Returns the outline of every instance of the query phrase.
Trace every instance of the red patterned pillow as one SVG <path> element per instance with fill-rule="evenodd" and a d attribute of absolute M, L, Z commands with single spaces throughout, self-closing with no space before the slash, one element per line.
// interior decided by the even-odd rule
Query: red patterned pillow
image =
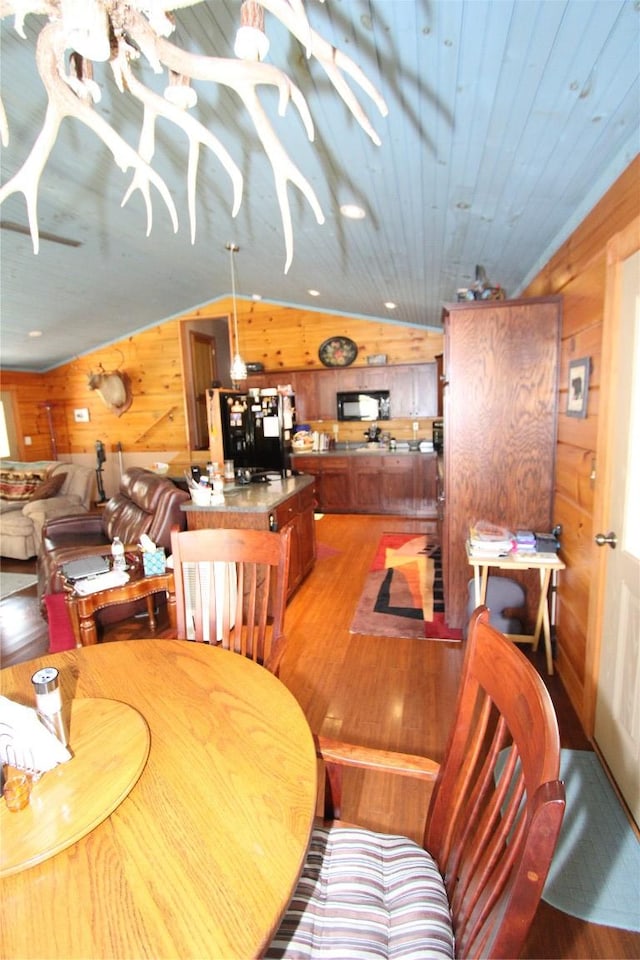
<path fill-rule="evenodd" d="M 37 488 L 46 478 L 46 473 L 41 472 L 10 470 L 2 470 L 0 473 L 0 498 L 10 501 L 28 501 Z"/>

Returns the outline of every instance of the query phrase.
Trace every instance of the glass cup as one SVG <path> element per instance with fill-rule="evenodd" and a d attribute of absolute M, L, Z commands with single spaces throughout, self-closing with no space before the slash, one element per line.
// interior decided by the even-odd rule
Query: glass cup
<path fill-rule="evenodd" d="M 3 792 L 7 807 L 10 811 L 15 812 L 22 810 L 30 803 L 31 781 L 27 775 L 17 774 L 11 776 L 5 781 Z"/>
<path fill-rule="evenodd" d="M 233 481 L 235 478 L 234 465 L 234 461 L 230 459 L 224 460 L 224 479 Z"/>

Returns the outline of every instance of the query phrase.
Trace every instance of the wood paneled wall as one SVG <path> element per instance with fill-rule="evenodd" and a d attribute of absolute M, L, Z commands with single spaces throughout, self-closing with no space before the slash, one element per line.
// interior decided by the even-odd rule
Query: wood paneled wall
<path fill-rule="evenodd" d="M 588 638 L 597 625 L 589 622 L 591 592 L 595 589 L 598 572 L 597 548 L 592 540 L 596 532 L 593 526 L 594 493 L 598 468 L 598 421 L 602 392 L 608 388 L 602 377 L 602 341 L 606 269 L 606 248 L 609 240 L 632 221 L 640 212 L 640 157 L 637 157 L 528 287 L 524 296 L 562 294 L 563 300 L 558 437 L 555 489 L 554 521 L 562 525 L 561 544 L 567 569 L 560 577 L 557 616 L 557 664 L 559 673 L 588 735 L 592 734 L 592 714 L 589 681 L 595 665 L 589 663 Z M 584 357 L 591 357 L 591 373 L 586 419 L 566 416 L 569 361 Z"/>
<path fill-rule="evenodd" d="M 358 353 L 354 366 L 365 366 L 367 355 L 386 354 L 390 364 L 433 361 L 442 350 L 442 334 L 398 323 L 385 323 L 250 300 L 238 299 L 237 306 L 240 352 L 245 362 L 262 362 L 267 372 L 306 369 L 323 369 L 318 356 L 318 349 L 325 340 L 333 336 L 348 336 L 358 344 Z M 179 319 L 192 320 L 230 314 L 233 306 L 229 300 L 220 300 L 184 314 Z"/>
<path fill-rule="evenodd" d="M 105 489 L 108 496 L 115 492 L 119 476 L 119 457 L 116 450 L 121 447 L 124 467 L 132 464 L 147 465 L 157 460 L 186 455 L 187 442 L 185 394 L 178 322 L 170 321 L 80 358 L 44 374 L 33 374 L 2 371 L 3 389 L 12 391 L 19 421 L 20 459 L 51 459 L 53 455 L 52 431 L 59 459 L 71 458 L 76 462 L 95 466 L 95 442 L 102 440 L 108 457 L 104 472 Z M 133 395 L 132 407 L 119 418 L 110 411 L 97 393 L 88 389 L 88 374 L 101 368 L 108 372 L 116 369 L 128 375 Z M 74 410 L 87 408 L 90 422 L 75 422 Z M 31 446 L 24 445 L 24 437 L 31 437 Z"/>
<path fill-rule="evenodd" d="M 200 462 L 205 454 L 189 451 L 184 355 L 186 340 L 181 331 L 204 320 L 230 316 L 232 302 L 219 299 L 43 374 L 2 371 L 2 387 L 13 395 L 20 441 L 19 459 L 31 460 L 53 458 L 49 415 L 59 460 L 68 457 L 94 467 L 96 440 L 104 442 L 107 457 L 103 477 L 107 497 L 117 490 L 120 464 L 145 466 L 157 461 Z M 366 354 L 386 353 L 390 363 L 432 361 L 442 350 L 442 335 L 398 324 L 388 324 L 248 301 L 238 300 L 239 343 L 244 359 L 262 362 L 267 370 L 322 369 L 317 352 L 322 341 L 333 335 L 347 335 L 357 341 L 360 352 L 355 365 L 366 365 Z M 109 411 L 96 392 L 87 389 L 88 372 L 101 369 L 125 372 L 130 380 L 133 396 L 132 407 L 119 418 Z M 74 420 L 74 409 L 89 409 L 90 422 L 80 423 Z M 31 445 L 25 446 L 23 437 L 31 437 Z"/>

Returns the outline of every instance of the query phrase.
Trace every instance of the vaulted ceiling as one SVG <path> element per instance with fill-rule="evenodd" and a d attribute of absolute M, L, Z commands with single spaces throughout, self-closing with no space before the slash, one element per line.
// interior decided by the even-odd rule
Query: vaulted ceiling
<path fill-rule="evenodd" d="M 157 126 L 154 165 L 166 181 L 176 202 L 180 228 L 175 234 L 161 196 L 152 188 L 153 226 L 149 237 L 143 199 L 138 192 L 121 208 L 132 174 L 120 171 L 102 140 L 76 120 L 65 120 L 39 186 L 40 253 L 33 255 L 23 195 L 10 195 L 1 206 L 1 365 L 11 369 L 45 370 L 231 291 L 228 240 L 240 245 L 235 259 L 238 294 L 326 311 L 439 328 L 442 303 L 456 299 L 456 290 L 473 285 L 479 264 L 490 281 L 516 296 L 639 152 L 640 4 L 626 0 L 330 0 L 323 4 L 307 0 L 307 13 L 314 29 L 353 58 L 383 95 L 390 111 L 385 119 L 362 90 L 357 94 L 382 142 L 378 147 L 362 131 L 319 67 L 271 14 L 265 14 L 270 46 L 267 61 L 285 69 L 306 97 L 316 129 L 312 145 L 293 106 L 280 119 L 272 89 L 261 95 L 280 139 L 315 190 L 326 219 L 320 226 L 304 196 L 289 185 L 294 244 L 292 265 L 285 276 L 285 244 L 272 171 L 245 108 L 235 93 L 212 83 L 194 82 L 199 102 L 192 112 L 222 141 L 244 175 L 243 205 L 233 219 L 231 179 L 217 158 L 203 147 L 199 166 L 196 240 L 191 245 L 186 194 L 187 141 L 182 131 L 162 120 Z M 46 95 L 34 63 L 35 41 L 47 18 L 29 14 L 25 20 L 26 40 L 17 35 L 12 16 L 2 20 L 1 81 L 11 140 L 1 153 L 3 185 L 25 160 L 44 122 Z M 171 42 L 194 52 L 232 58 L 239 0 L 210 0 L 176 11 L 177 26 Z M 133 147 L 137 147 L 143 112 L 130 94 L 118 92 L 108 66 L 97 63 L 94 76 L 103 94 L 95 108 Z M 367 215 L 361 220 L 344 219 L 338 208 L 347 202 L 361 206 Z M 137 76 L 158 89 L 159 79 L 140 61 Z M 2 13 L 17 4 L 1 0 Z"/>

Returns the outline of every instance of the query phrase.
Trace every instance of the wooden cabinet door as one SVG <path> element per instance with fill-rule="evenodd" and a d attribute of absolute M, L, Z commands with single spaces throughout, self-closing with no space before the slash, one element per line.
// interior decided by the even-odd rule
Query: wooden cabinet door
<path fill-rule="evenodd" d="M 435 363 L 426 363 L 422 364 L 400 365 L 388 368 L 389 387 L 391 394 L 391 417 L 397 419 L 435 417 L 438 409 L 437 386 L 437 372 Z"/>
<path fill-rule="evenodd" d="M 278 506 L 275 512 L 275 527 L 279 532 L 287 527 L 291 528 L 291 542 L 288 587 L 287 595 L 289 597 L 310 571 L 314 564 L 316 555 L 314 510 L 315 500 L 314 487 L 308 487 Z"/>
<path fill-rule="evenodd" d="M 436 417 L 438 413 L 438 375 L 436 363 L 427 363 L 413 366 L 411 380 L 413 396 L 412 404 L 414 412 L 409 415 L 422 418 L 427 417 Z"/>
<path fill-rule="evenodd" d="M 352 509 L 354 513 L 375 513 L 380 512 L 382 501 L 382 471 L 381 454 L 372 456 L 357 456 L 352 459 L 351 493 Z"/>
<path fill-rule="evenodd" d="M 315 485 L 306 488 L 298 495 L 299 507 L 297 536 L 298 534 L 300 573 L 300 581 L 312 570 L 317 554 L 315 520 L 314 516 L 316 507 L 316 494 Z"/>
<path fill-rule="evenodd" d="M 315 396 L 316 408 L 315 416 L 309 418 L 311 419 L 322 420 L 337 420 L 337 401 L 336 397 L 337 389 L 337 375 L 335 370 L 323 370 L 315 374 L 317 379 Z"/>
<path fill-rule="evenodd" d="M 413 405 L 413 386 L 411 377 L 408 373 L 408 366 L 389 367 L 389 381 L 391 418 L 396 419 L 404 419 L 412 416 L 411 412 Z"/>
<path fill-rule="evenodd" d="M 390 382 L 391 378 L 389 372 L 390 368 L 385 365 L 367 365 L 336 370 L 337 391 L 352 391 L 385 390 L 390 389 Z"/>
<path fill-rule="evenodd" d="M 421 516 L 437 517 L 437 458 L 435 454 L 418 455 L 414 473 L 415 483 L 414 495 L 416 513 Z"/>
<path fill-rule="evenodd" d="M 403 515 L 412 515 L 416 512 L 415 495 L 415 475 L 421 465 L 419 456 L 405 456 L 385 456 L 383 467 L 380 473 L 381 499 L 382 513 L 397 513 Z"/>
<path fill-rule="evenodd" d="M 329 457 L 322 462 L 320 486 L 318 497 L 320 509 L 329 512 L 350 512 L 352 503 L 351 492 L 349 461 L 345 458 Z"/>
<path fill-rule="evenodd" d="M 318 374 L 313 371 L 297 371 L 290 374 L 290 379 L 294 391 L 295 399 L 296 421 L 299 424 L 318 419 Z"/>

